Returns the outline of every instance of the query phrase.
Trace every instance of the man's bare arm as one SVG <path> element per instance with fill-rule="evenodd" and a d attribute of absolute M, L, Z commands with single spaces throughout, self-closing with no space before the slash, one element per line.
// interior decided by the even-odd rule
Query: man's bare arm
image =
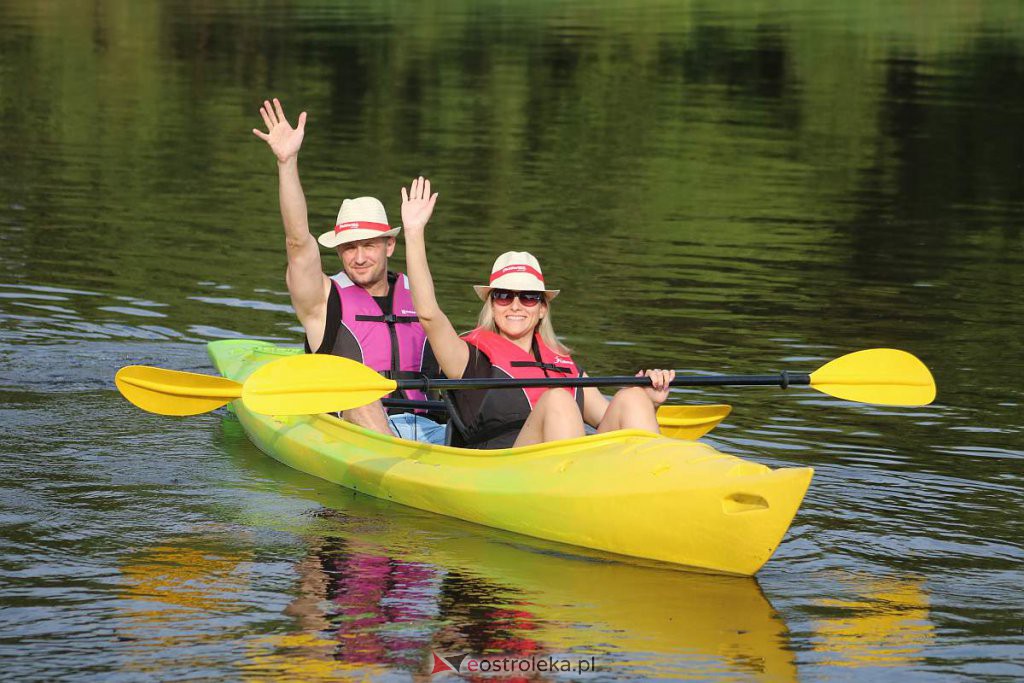
<path fill-rule="evenodd" d="M 297 159 L 293 157 L 287 161 L 278 163 L 280 204 L 285 233 L 288 264 L 286 278 L 293 305 L 300 320 L 305 324 L 305 318 L 318 313 L 322 322 L 329 282 L 323 272 L 318 245 L 308 228 L 307 207 L 298 172 Z"/>
<path fill-rule="evenodd" d="M 265 101 L 260 113 L 269 132 L 252 129 L 256 136 L 268 143 L 278 160 L 280 208 L 285 232 L 288 263 L 286 281 L 296 314 L 304 328 L 311 348 L 315 350 L 322 343 L 330 281 L 323 273 L 317 241 L 309 231 L 307 207 L 298 172 L 298 153 L 301 148 L 307 115 L 304 111 L 300 115 L 296 127 L 292 128 L 286 118 L 279 100 L 275 98 L 273 102 Z"/>

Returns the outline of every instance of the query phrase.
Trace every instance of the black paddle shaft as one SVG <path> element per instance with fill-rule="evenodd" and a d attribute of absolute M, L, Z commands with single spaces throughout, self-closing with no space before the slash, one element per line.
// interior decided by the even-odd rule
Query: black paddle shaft
<path fill-rule="evenodd" d="M 385 398 L 381 403 L 387 408 L 400 408 L 412 410 L 420 409 L 431 411 L 445 411 L 449 408 L 444 401 L 436 400 L 395 399 Z"/>
<path fill-rule="evenodd" d="M 414 389 L 423 391 L 438 390 L 517 388 L 552 387 L 580 387 L 651 386 L 650 377 L 613 376 L 609 377 L 548 378 L 525 379 L 507 378 L 415 379 L 397 380 L 398 388 L 405 390 Z M 775 375 L 742 375 L 678 376 L 671 382 L 671 386 L 777 386 L 784 389 L 790 386 L 810 386 L 810 374 L 783 371 Z"/>

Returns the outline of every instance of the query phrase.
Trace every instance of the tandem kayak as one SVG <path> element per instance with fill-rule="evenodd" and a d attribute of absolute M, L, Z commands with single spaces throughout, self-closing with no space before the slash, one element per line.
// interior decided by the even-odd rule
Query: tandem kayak
<path fill-rule="evenodd" d="M 814 471 L 810 468 L 770 468 L 722 453 L 705 444 L 666 437 L 639 430 L 624 430 L 520 448 L 477 450 L 428 445 L 376 433 L 329 415 L 269 416 L 250 412 L 238 399 L 231 404 L 249 439 L 267 455 L 293 468 L 356 491 L 404 505 L 542 539 L 708 571 L 750 576 L 757 572 L 778 547 L 804 497 Z M 264 363 L 302 351 L 253 340 L 222 340 L 208 344 L 209 355 L 221 375 L 240 383 Z"/>

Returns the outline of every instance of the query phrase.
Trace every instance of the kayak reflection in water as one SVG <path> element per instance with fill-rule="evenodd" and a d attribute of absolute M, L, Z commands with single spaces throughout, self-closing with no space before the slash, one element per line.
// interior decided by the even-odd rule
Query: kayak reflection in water
<path fill-rule="evenodd" d="M 413 181 L 408 191 L 402 187 L 402 212 L 408 271 L 414 303 L 421 323 L 442 371 L 450 378 L 499 377 L 531 378 L 587 376 L 574 363 L 567 348 L 556 339 L 551 320 L 551 302 L 560 291 L 546 288 L 539 262 L 528 252 L 507 252 L 496 258 L 489 283 L 474 288 L 484 303 L 475 329 L 460 337 L 437 303 L 426 254 L 425 229 L 438 195 L 431 194 L 430 181 L 421 177 Z M 655 409 L 667 399 L 669 385 L 676 373 L 670 370 L 647 370 L 644 374 L 652 378 L 652 388 L 623 388 L 610 401 L 595 388 L 468 390 L 452 392 L 453 445 L 477 448 L 499 448 L 528 445 L 585 435 L 585 422 L 601 432 L 630 428 L 659 432 Z"/>

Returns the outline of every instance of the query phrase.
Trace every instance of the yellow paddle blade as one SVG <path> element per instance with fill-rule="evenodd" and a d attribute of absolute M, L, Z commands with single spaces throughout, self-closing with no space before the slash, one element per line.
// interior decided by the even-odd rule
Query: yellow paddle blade
<path fill-rule="evenodd" d="M 825 393 L 842 399 L 882 405 L 918 406 L 930 404 L 935 399 L 936 389 L 933 377 L 927 367 L 914 355 L 900 350 L 879 348 L 860 351 L 845 355 L 826 364 L 811 374 L 811 386 Z"/>
<path fill-rule="evenodd" d="M 115 384 L 122 395 L 139 408 L 155 414 L 182 416 L 209 412 L 242 395 L 242 385 L 226 378 L 145 366 L 126 366 L 115 374 Z"/>
<path fill-rule="evenodd" d="M 661 405 L 656 412 L 661 435 L 668 437 L 685 440 L 694 440 L 707 433 L 720 423 L 731 411 L 731 406 L 722 404 L 689 406 L 683 405 Z"/>
<path fill-rule="evenodd" d="M 242 393 L 243 402 L 251 411 L 271 415 L 304 415 L 340 411 L 368 404 L 396 390 L 397 382 L 383 377 L 375 371 L 353 360 L 333 355 L 317 354 L 305 354 L 281 358 L 259 368 L 244 383 Z"/>

